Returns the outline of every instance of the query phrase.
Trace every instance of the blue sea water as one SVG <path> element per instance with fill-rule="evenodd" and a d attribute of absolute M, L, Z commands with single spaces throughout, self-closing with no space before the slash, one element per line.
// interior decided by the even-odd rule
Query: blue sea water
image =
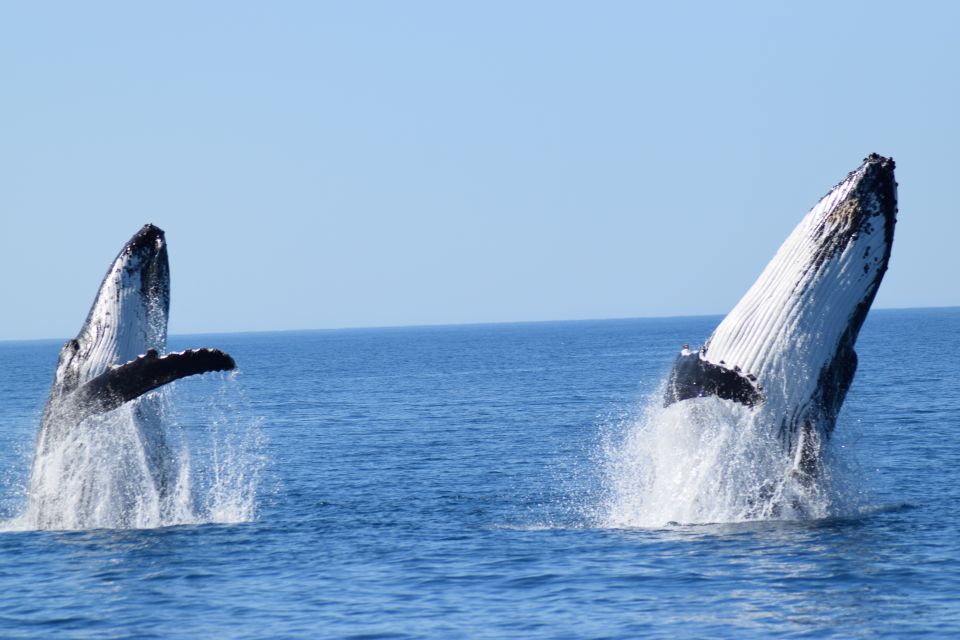
<path fill-rule="evenodd" d="M 190 336 L 172 337 L 170 347 L 214 345 L 234 354 L 241 373 L 181 380 L 169 393 L 170 425 L 189 445 L 198 493 L 230 474 L 243 504 L 230 516 L 153 529 L 0 532 L 0 637 L 268 638 L 277 637 L 409 638 L 946 637 L 960 635 L 960 446 L 958 440 L 960 309 L 872 311 L 859 340 L 860 367 L 831 443 L 830 463 L 843 478 L 841 495 L 829 497 L 826 517 L 755 521 L 676 522 L 643 509 L 652 501 L 623 491 L 644 491 L 623 474 L 643 473 L 642 465 L 623 464 L 647 436 L 651 410 L 678 346 L 704 338 L 720 319 L 711 317 Z M 0 343 L 0 517 L 11 522 L 24 509 L 33 441 L 60 345 L 57 341 Z M 687 448 L 670 446 L 670 429 L 659 431 L 659 464 L 690 465 Z"/>

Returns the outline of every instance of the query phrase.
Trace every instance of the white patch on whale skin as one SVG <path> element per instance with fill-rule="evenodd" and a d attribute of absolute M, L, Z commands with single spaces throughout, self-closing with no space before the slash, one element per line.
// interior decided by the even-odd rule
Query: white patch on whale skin
<path fill-rule="evenodd" d="M 885 216 L 882 204 L 871 190 L 856 191 L 871 167 L 868 161 L 820 200 L 797 226 L 753 285 L 707 340 L 706 361 L 731 369 L 738 367 L 746 375 L 754 375 L 766 398 L 759 409 L 772 418 L 783 416 L 790 420 L 801 418 L 816 394 L 820 373 L 837 355 L 839 345 L 861 303 L 872 299 L 886 267 L 893 221 Z"/>
<path fill-rule="evenodd" d="M 145 261 L 155 258 L 155 252 L 129 252 L 124 250 L 116 259 L 104 279 L 84 327 L 77 339 L 81 350 L 78 384 L 83 384 L 104 372 L 109 366 L 123 364 L 153 348 L 162 353 L 166 343 L 167 309 L 156 299 L 157 295 L 143 295 L 141 279 Z M 164 240 L 158 237 L 156 250 L 162 249 Z"/>

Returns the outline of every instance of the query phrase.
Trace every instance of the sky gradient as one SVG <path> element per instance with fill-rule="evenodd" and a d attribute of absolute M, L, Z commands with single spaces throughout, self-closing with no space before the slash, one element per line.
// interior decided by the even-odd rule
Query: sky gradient
<path fill-rule="evenodd" d="M 172 271 L 171 333 L 184 333 L 726 313 L 733 307 L 805 212 L 872 151 L 896 158 L 901 209 L 892 259 L 875 307 L 960 306 L 957 187 L 960 4 L 855 2 L 774 6 L 770 3 L 348 2 L 62 3 L 6 3 L 0 9 L 0 169 L 5 177 L 0 194 L 0 339 L 63 338 L 78 332 L 106 268 L 124 242 L 144 223 L 153 222 L 167 231 Z"/>

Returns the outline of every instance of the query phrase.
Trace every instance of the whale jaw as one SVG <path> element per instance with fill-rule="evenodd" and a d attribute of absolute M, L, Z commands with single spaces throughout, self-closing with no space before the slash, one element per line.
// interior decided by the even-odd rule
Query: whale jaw
<path fill-rule="evenodd" d="M 665 404 L 700 395 L 715 395 L 753 406 L 777 430 L 785 447 L 795 453 L 798 468 L 810 468 L 821 445 L 830 435 L 857 368 L 856 340 L 888 266 L 896 220 L 897 202 L 893 160 L 873 153 L 816 204 L 793 231 L 753 285 L 709 337 L 700 353 L 692 355 L 703 364 L 681 368 L 680 358 L 672 371 Z M 737 395 L 710 390 L 706 374 L 728 380 L 723 389 L 740 389 Z M 685 389 L 680 395 L 670 389 Z"/>

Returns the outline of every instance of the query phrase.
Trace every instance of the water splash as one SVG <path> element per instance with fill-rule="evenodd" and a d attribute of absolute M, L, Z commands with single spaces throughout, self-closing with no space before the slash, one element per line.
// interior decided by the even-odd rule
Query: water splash
<path fill-rule="evenodd" d="M 233 380 L 226 376 L 205 383 L 220 389 L 204 396 L 206 401 L 186 397 L 185 409 L 173 401 L 177 395 L 175 385 L 164 387 L 107 413 L 85 419 L 47 447 L 37 447 L 29 481 L 25 489 L 25 504 L 20 515 L 0 525 L 5 530 L 127 528 L 150 528 L 186 524 L 248 522 L 256 517 L 257 493 L 265 463 L 265 443 L 259 420 L 243 416 Z"/>
<path fill-rule="evenodd" d="M 697 398 L 662 408 L 659 402 L 661 395 L 653 395 L 639 416 L 634 416 L 607 430 L 599 451 L 602 489 L 599 508 L 594 517 L 600 526 L 656 528 L 671 524 L 733 523 L 760 520 L 792 520 L 836 517 L 858 511 L 860 494 L 848 473 L 850 466 L 829 452 L 822 462 L 821 475 L 812 483 L 790 473 L 794 462 L 776 438 L 776 431 L 763 421 L 763 413 L 716 397 Z"/>

